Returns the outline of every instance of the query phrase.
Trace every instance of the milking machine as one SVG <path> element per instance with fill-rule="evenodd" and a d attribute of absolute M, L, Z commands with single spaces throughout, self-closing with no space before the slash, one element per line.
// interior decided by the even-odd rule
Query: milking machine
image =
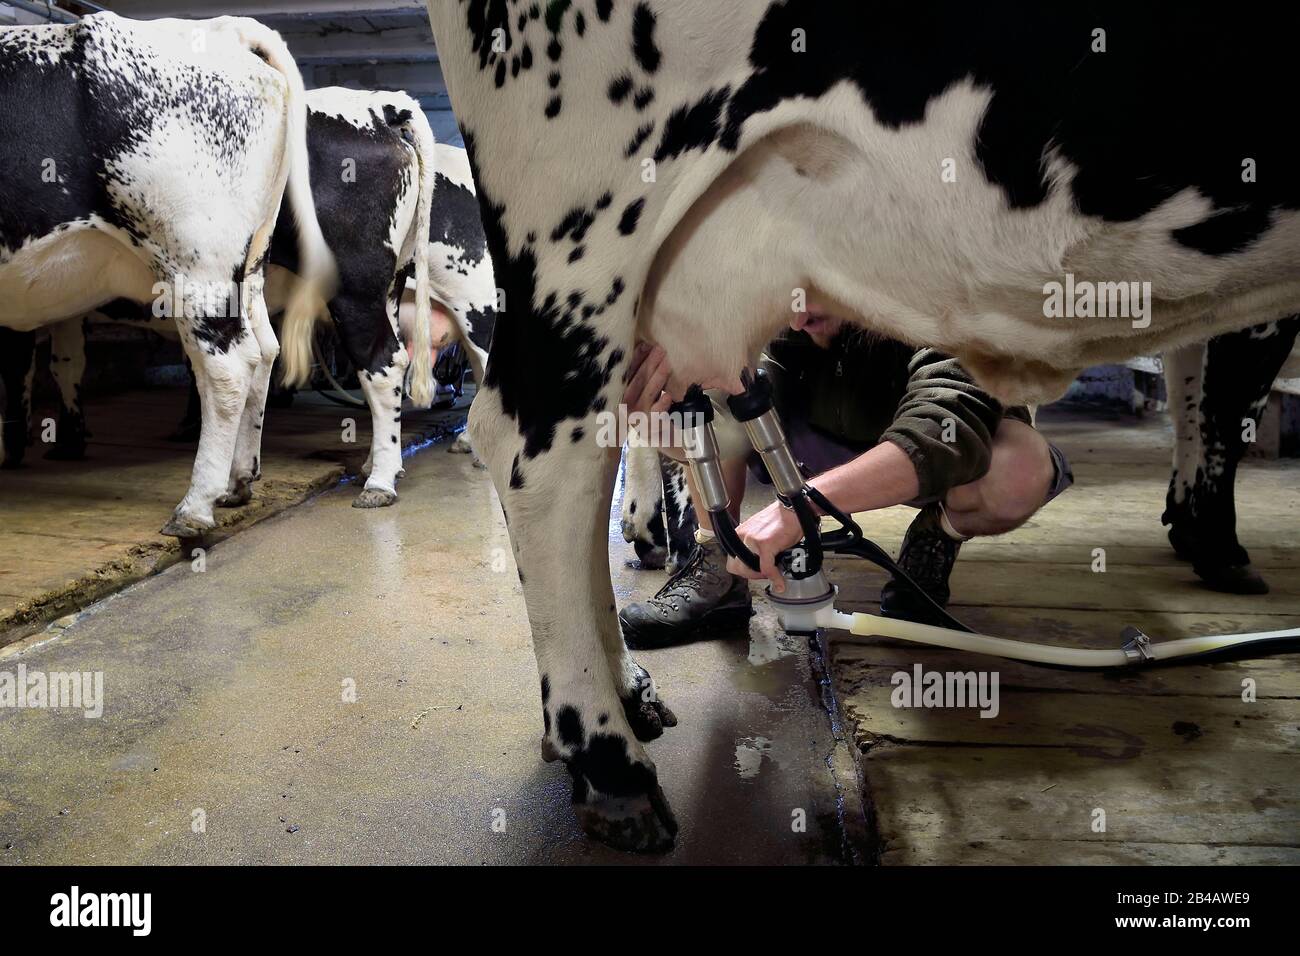
<path fill-rule="evenodd" d="M 1051 666 L 1070 668 L 1113 668 L 1207 657 L 1256 657 L 1300 647 L 1300 628 L 1231 635 L 1216 635 L 1157 641 L 1131 625 L 1122 631 L 1119 646 L 1109 649 L 1069 648 L 977 634 L 938 605 L 884 550 L 867 538 L 851 518 L 805 481 L 790 450 L 772 402 L 771 385 L 764 372 L 744 370 L 741 379 L 746 391 L 727 399 L 731 414 L 741 423 L 770 475 L 780 505 L 793 511 L 804 534 L 801 543 L 777 556 L 777 565 L 787 585 L 783 593 L 765 589 L 786 633 L 810 635 L 821 629 L 839 629 L 859 637 L 884 637 Z M 712 402 L 697 385 L 671 410 L 683 417 L 685 454 L 701 501 L 724 551 L 758 573 L 761 561 L 741 540 L 729 511 L 730 502 L 721 467 Z M 838 590 L 826 577 L 822 566 L 827 552 L 861 557 L 888 571 L 926 603 L 943 625 L 929 625 L 862 612 L 844 613 L 834 608 Z M 821 514 L 833 518 L 840 527 L 823 532 Z"/>

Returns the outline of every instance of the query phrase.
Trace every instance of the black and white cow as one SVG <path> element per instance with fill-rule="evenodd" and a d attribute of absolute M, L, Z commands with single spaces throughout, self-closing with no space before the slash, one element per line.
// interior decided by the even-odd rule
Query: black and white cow
<path fill-rule="evenodd" d="M 302 311 L 333 282 L 333 262 L 317 222 L 310 189 L 306 137 L 306 100 L 300 74 L 279 34 L 250 19 L 130 21 L 105 12 L 68 25 L 0 28 L 0 324 L 28 340 L 35 329 L 76 317 L 120 298 L 170 310 L 199 384 L 204 422 L 190 487 L 162 533 L 189 539 L 214 526 L 213 506 L 242 496 L 259 474 L 261 423 L 271 368 L 278 350 L 264 300 L 264 261 L 282 198 L 286 194 L 300 228 L 303 278 L 289 311 Z"/>
<path fill-rule="evenodd" d="M 401 469 L 400 419 L 401 385 L 407 359 L 399 316 L 404 296 L 414 314 L 412 401 L 427 408 L 434 394 L 430 347 L 447 345 L 452 337 L 462 342 L 481 377 L 495 314 L 496 289 L 465 150 L 435 142 L 418 104 L 403 95 L 330 89 L 309 93 L 313 168 L 332 171 L 313 180 L 319 217 L 341 267 L 340 292 L 315 317 L 332 317 L 345 350 L 358 372 L 374 422 L 366 488 L 355 503 L 366 508 L 395 502 L 395 480 Z M 286 321 L 282 329 L 284 380 L 289 385 L 302 385 L 310 376 L 312 323 Z M 414 224 L 399 225 L 402 191 L 391 188 L 411 163 L 411 145 L 402 140 L 401 131 L 416 131 L 416 151 L 423 177 L 421 213 Z M 272 262 L 293 269 L 288 243 L 282 260 L 278 243 L 272 248 Z M 345 169 L 356 169 L 356 177 L 339 176 Z M 439 341 L 433 342 L 433 326 L 440 328 Z M 435 315 L 452 321 L 435 323 Z"/>
<path fill-rule="evenodd" d="M 430 219 L 430 285 L 434 303 L 433 345 L 439 351 L 457 343 L 463 350 L 477 382 L 482 383 L 499 303 L 499 291 L 496 285 L 470 163 L 465 149 L 440 142 L 435 146 L 435 182 Z M 409 281 L 400 312 L 405 324 L 413 309 L 414 289 Z M 449 450 L 460 453 L 471 453 L 468 436 L 463 432 Z"/>
<path fill-rule="evenodd" d="M 394 503 L 401 466 L 400 422 L 404 378 L 410 366 L 410 393 L 415 404 L 428 406 L 434 394 L 431 348 L 455 339 L 465 342 L 468 356 L 481 377 L 494 314 L 495 288 L 465 150 L 436 143 L 420 104 L 405 94 L 332 88 L 308 91 L 308 139 L 317 219 L 339 266 L 335 297 L 280 330 L 287 375 L 298 383 L 310 370 L 314 319 L 329 314 L 344 351 L 357 371 L 372 417 L 371 451 L 364 468 L 368 480 L 353 505 L 372 508 Z M 85 421 L 79 398 L 86 358 L 80 320 L 51 328 L 51 372 L 60 392 L 62 408 L 51 458 L 77 458 L 84 450 Z M 265 298 L 273 316 L 296 288 L 297 232 L 287 201 L 278 220 L 269 255 Z M 125 323 L 171 337 L 175 326 L 143 310 L 119 304 L 91 315 L 91 321 Z"/>
<path fill-rule="evenodd" d="M 1003 401 L 1041 401 L 1062 393 L 1081 367 L 1178 346 L 1300 310 L 1300 179 L 1290 174 L 1297 132 L 1273 107 L 1300 92 L 1291 52 L 1300 14 L 1289 8 L 1207 11 L 1174 4 L 888 5 L 842 2 L 675 0 L 432 0 L 428 5 L 448 89 L 470 151 L 496 277 L 507 299 L 470 421 L 471 436 L 492 473 L 512 535 L 541 675 L 545 756 L 563 758 L 575 778 L 575 807 L 588 831 L 623 848 L 658 849 L 671 844 L 677 827 L 643 745 L 673 721 L 620 639 L 603 533 L 619 452 L 597 443 L 598 427 L 620 398 L 629 357 L 638 338 L 661 344 L 675 373 L 669 389 L 679 397 L 688 383 L 731 388 L 806 295 L 888 337 L 947 350 Z M 1149 317 L 1057 318 L 1047 292 L 1077 283 L 1150 282 Z"/>
<path fill-rule="evenodd" d="M 428 234 L 434 182 L 434 137 L 419 104 L 405 94 L 366 92 L 332 88 L 309 92 L 308 141 L 313 171 L 312 186 L 320 226 L 339 265 L 339 281 L 332 299 L 313 313 L 287 316 L 280 329 L 285 383 L 302 384 L 310 374 L 312 329 L 317 318 L 332 317 L 342 346 L 356 369 L 372 418 L 372 437 L 366 486 L 353 504 L 361 508 L 393 504 L 401 463 L 400 418 L 408 365 L 412 402 L 425 407 L 432 402 L 431 317 Z M 271 246 L 270 264 L 291 273 L 298 273 L 294 224 L 282 211 Z M 398 328 L 397 309 L 411 269 L 416 282 L 416 311 L 410 352 Z"/>
<path fill-rule="evenodd" d="M 1164 355 L 1169 410 L 1176 431 L 1173 467 L 1162 523 L 1169 525 L 1169 539 L 1179 557 L 1191 562 L 1194 570 L 1211 588 L 1232 593 L 1264 594 L 1269 586 L 1253 567 L 1236 534 L 1235 488 L 1237 469 L 1259 427 L 1273 383 L 1293 351 L 1300 328 L 1300 315 L 1218 336 L 1203 345 L 1193 345 Z"/>

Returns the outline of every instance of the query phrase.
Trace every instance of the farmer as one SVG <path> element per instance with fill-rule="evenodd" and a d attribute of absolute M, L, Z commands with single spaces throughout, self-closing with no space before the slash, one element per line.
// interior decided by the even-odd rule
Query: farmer
<path fill-rule="evenodd" d="M 950 599 L 949 577 L 962 542 L 972 537 L 1002 534 L 1017 528 L 1073 482 L 1066 456 L 1033 427 L 1027 408 L 1005 408 L 976 385 L 957 361 L 931 349 L 917 349 L 864 331 L 811 304 L 769 348 L 760 363 L 772 380 L 775 404 L 794 456 L 809 483 L 848 514 L 904 504 L 920 509 L 905 537 L 897 563 L 941 606 Z M 759 573 L 726 556 L 711 527 L 700 526 L 688 563 L 649 600 L 624 607 L 619 616 L 628 646 L 643 648 L 679 644 L 708 629 L 747 622 L 752 610 L 748 579 L 769 578 L 778 593 L 785 587 L 774 558 L 800 540 L 802 533 L 794 512 L 775 501 L 739 525 L 738 536 L 761 560 Z M 744 433 L 716 396 L 715 417 L 733 518 L 739 519 L 749 466 L 767 481 Z M 641 346 L 634 356 L 625 401 L 630 411 L 661 411 L 672 401 L 663 390 L 672 375 L 662 348 Z M 899 582 L 891 579 L 881 591 L 881 614 L 933 624 L 933 612 Z M 684 461 L 680 446 L 660 450 Z"/>

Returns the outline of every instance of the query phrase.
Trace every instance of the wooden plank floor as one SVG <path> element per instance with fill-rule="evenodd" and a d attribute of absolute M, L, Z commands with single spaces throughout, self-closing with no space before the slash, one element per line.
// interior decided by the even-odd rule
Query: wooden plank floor
<path fill-rule="evenodd" d="M 46 461 L 41 444 L 29 449 L 23 468 L 0 472 L 0 645 L 47 621 L 77 610 L 178 560 L 176 541 L 157 534 L 188 486 L 196 445 L 167 442 L 164 437 L 177 424 L 185 404 L 185 391 L 176 387 L 135 390 L 88 402 L 87 416 L 92 436 L 84 462 Z M 254 500 L 243 509 L 217 509 L 218 531 L 210 538 L 215 541 L 294 504 L 360 470 L 369 449 L 370 412 L 337 405 L 313 393 L 301 393 L 290 409 L 268 409 L 263 449 L 263 479 L 256 484 Z M 407 447 L 451 434 L 463 424 L 472 388 L 453 410 L 404 414 L 402 438 Z M 344 420 L 355 420 L 354 441 L 345 441 Z M 51 412 L 37 408 L 36 422 Z"/>
<path fill-rule="evenodd" d="M 832 636 L 830 647 L 837 698 L 856 744 L 867 801 L 874 811 L 880 858 L 884 864 L 1079 863 L 1300 863 L 1300 655 L 1112 673 L 1068 672 L 874 638 L 862 641 Z M 1136 624 L 1157 640 L 1196 634 L 1255 631 L 1300 626 L 1300 461 L 1247 461 L 1238 482 L 1239 535 L 1273 589 L 1266 597 L 1225 596 L 1202 587 L 1188 566 L 1175 560 L 1160 523 L 1173 436 L 1163 415 L 1141 421 L 1094 410 L 1049 408 L 1040 417 L 1040 428 L 1070 456 L 1077 484 L 1011 535 L 966 543 L 952 578 L 954 613 L 977 630 L 999 636 L 1074 646 L 1115 647 L 1125 624 Z M 997 672 L 998 715 L 982 719 L 977 709 L 894 707 L 892 677 L 920 665 L 928 672 Z M 845 610 L 877 610 L 882 574 L 866 563 L 837 557 L 830 568 Z M 895 553 L 914 511 L 901 508 L 859 517 L 867 534 Z M 1096 548 L 1105 549 L 1105 573 L 1091 569 Z"/>

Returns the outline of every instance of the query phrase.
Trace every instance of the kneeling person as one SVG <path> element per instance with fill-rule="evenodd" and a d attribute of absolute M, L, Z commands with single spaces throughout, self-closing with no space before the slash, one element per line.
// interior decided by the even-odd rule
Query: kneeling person
<path fill-rule="evenodd" d="M 791 330 L 771 344 L 760 363 L 772 379 L 775 404 L 796 461 L 810 483 L 846 512 L 864 512 L 906 503 L 920 509 L 903 542 L 898 564 L 941 606 L 949 601 L 949 577 L 961 543 L 971 537 L 1001 534 L 1015 529 L 1073 482 L 1066 456 L 1033 428 L 1026 408 L 1006 408 L 978 387 L 956 360 L 930 349 L 916 349 L 857 328 L 815 307 L 791 320 Z M 628 646 L 643 648 L 682 643 L 702 628 L 743 623 L 751 612 L 748 578 L 769 578 L 778 592 L 785 588 L 775 557 L 798 542 L 803 535 L 794 512 L 774 502 L 738 526 L 739 537 L 761 559 L 760 573 L 725 555 L 711 528 L 700 526 L 691 558 L 650 600 L 625 607 L 619 616 Z M 733 517 L 738 520 L 749 466 L 767 481 L 742 429 L 718 401 L 715 418 Z M 642 349 L 636 354 L 625 401 L 632 410 L 663 410 L 669 399 L 661 392 L 670 374 L 662 349 Z M 933 623 L 933 612 L 904 585 L 892 579 L 881 592 L 881 610 L 884 615 Z M 660 449 L 683 461 L 681 449 Z"/>

